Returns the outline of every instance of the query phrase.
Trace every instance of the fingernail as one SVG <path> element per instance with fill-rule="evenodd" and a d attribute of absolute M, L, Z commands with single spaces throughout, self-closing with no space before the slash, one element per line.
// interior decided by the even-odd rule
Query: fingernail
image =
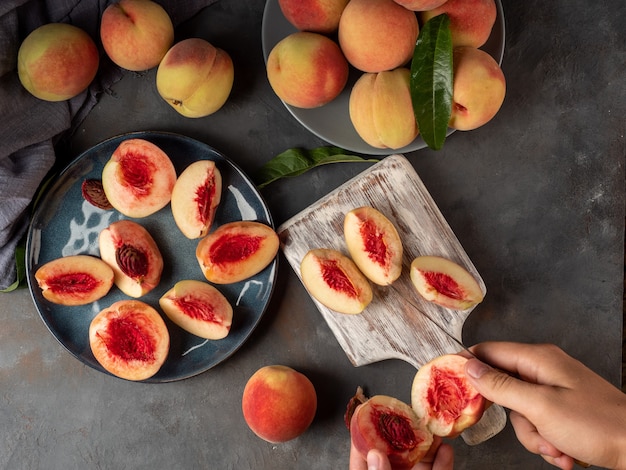
<path fill-rule="evenodd" d="M 367 466 L 368 470 L 379 470 L 380 467 L 382 463 L 380 459 L 380 457 L 377 452 L 370 450 L 367 455 Z"/>
<path fill-rule="evenodd" d="M 481 378 L 484 374 L 490 370 L 490 367 L 486 364 L 477 359 L 473 358 L 467 362 L 466 366 L 466 370 L 467 374 L 473 378 L 477 379 Z"/>

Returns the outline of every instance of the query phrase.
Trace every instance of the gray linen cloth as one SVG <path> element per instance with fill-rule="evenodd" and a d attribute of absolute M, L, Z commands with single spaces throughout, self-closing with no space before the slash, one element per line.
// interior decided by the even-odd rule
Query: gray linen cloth
<path fill-rule="evenodd" d="M 1 0 L 0 5 L 0 290 L 4 290 L 16 281 L 15 250 L 27 230 L 31 203 L 38 189 L 55 162 L 55 145 L 61 137 L 70 133 L 76 128 L 96 103 L 99 95 L 123 76 L 125 72 L 111 62 L 104 54 L 99 37 L 100 15 L 113 0 Z M 40 25 L 53 22 L 63 22 L 73 24 L 85 30 L 94 40 L 101 51 L 98 75 L 88 90 L 70 100 L 59 102 L 46 102 L 33 97 L 22 87 L 17 74 L 17 55 L 20 44 L 29 33 Z M 156 0 L 169 14 L 175 26 L 188 19 L 200 10 L 218 0 Z"/>

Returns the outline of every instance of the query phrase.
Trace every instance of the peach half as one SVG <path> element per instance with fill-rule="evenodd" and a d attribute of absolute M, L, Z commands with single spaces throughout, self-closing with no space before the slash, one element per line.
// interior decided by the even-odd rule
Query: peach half
<path fill-rule="evenodd" d="M 196 250 L 196 256 L 201 269 L 206 279 L 210 282 L 218 284 L 229 284 L 245 280 L 257 274 L 267 267 L 277 255 L 279 247 L 278 235 L 271 227 L 260 222 L 252 221 L 235 221 L 222 225 L 198 242 Z"/>
<path fill-rule="evenodd" d="M 150 69 L 158 65 L 174 41 L 174 28 L 168 13 L 156 2 L 149 0 L 120 0 L 109 5 L 104 11 L 101 18 L 100 35 L 104 49 L 109 58 L 117 65 L 125 69 L 133 71 L 142 71 Z"/>
<path fill-rule="evenodd" d="M 497 11 L 495 0 L 447 0 L 439 6 L 429 10 L 420 13 L 420 20 L 424 23 L 434 17 L 445 13 L 449 16 L 453 47 L 464 46 L 480 47 L 486 43 L 490 35 L 497 16 Z"/>
<path fill-rule="evenodd" d="M 208 232 L 213 222 L 217 208 L 221 200 L 222 184 L 221 173 L 212 160 L 198 160 L 187 166 L 179 176 L 173 188 L 171 200 L 171 208 L 173 217 L 177 226 L 187 238 L 192 239 L 204 237 Z"/>
<path fill-rule="evenodd" d="M 446 258 L 435 256 L 419 256 L 412 261 L 410 269 L 410 278 L 417 292 L 426 300 L 451 309 L 464 310 L 471 308 L 483 300 L 484 294 L 478 281 L 462 266 Z"/>
<path fill-rule="evenodd" d="M 99 233 L 99 246 L 101 258 L 113 269 L 115 285 L 128 296 L 138 298 L 148 293 L 159 284 L 163 268 L 163 258 L 156 243 L 148 231 L 142 225 L 130 220 L 121 220 L 111 224 Z"/>
<path fill-rule="evenodd" d="M 99 54 L 95 43 L 85 31 L 73 25 L 62 23 L 50 23 L 33 30 L 23 41 L 18 51 L 17 64 L 18 76 L 25 89 L 37 98 L 48 101 L 61 101 L 69 99 L 79 94 L 85 90 L 96 76 L 99 64 Z"/>
<path fill-rule="evenodd" d="M 464 367 L 468 359 L 456 354 L 448 354 L 435 358 L 420 368 L 414 378 L 411 391 L 411 405 L 417 415 L 425 419 L 429 430 L 435 435 L 443 437 L 454 437 L 480 420 L 485 408 L 485 400 L 467 380 L 465 376 Z"/>
<path fill-rule="evenodd" d="M 360 71 L 373 73 L 391 70 L 404 65 L 412 58 L 419 31 L 418 21 L 415 13 L 405 8 L 392 0 L 351 0 L 346 6 L 341 17 L 338 30 L 338 39 L 340 47 L 349 63 Z"/>
<path fill-rule="evenodd" d="M 383 286 L 391 284 L 402 274 L 402 260 L 403 248 L 401 239 L 393 223 L 383 214 L 373 207 L 364 206 L 349 211 L 344 218 L 344 236 L 348 250 L 353 261 L 365 276 L 374 283 Z"/>
<path fill-rule="evenodd" d="M 364 460 L 370 450 L 375 449 L 387 454 L 393 469 L 410 469 L 424 457 L 432 445 L 433 435 L 427 428 L 424 420 L 420 419 L 409 405 L 393 397 L 382 395 L 375 395 L 356 408 L 350 420 L 350 431 L 352 445 Z"/>
<path fill-rule="evenodd" d="M 156 78 L 156 84 L 159 95 L 181 115 L 191 118 L 201 118 L 217 112 L 226 102 L 231 92 L 234 81 L 234 66 L 230 55 L 222 49 L 215 47 L 204 39 L 196 38 L 188 38 L 177 43 L 169 49 L 158 66 Z"/>
<path fill-rule="evenodd" d="M 233 310 L 231 305 L 221 292 L 211 285 L 205 282 L 194 280 L 182 280 L 177 283 L 159 299 L 159 305 L 168 317 L 176 324 L 190 333 L 202 338 L 214 340 L 225 338 L 229 333 L 232 322 Z"/>
<path fill-rule="evenodd" d="M 144 139 L 135 138 L 122 141 L 104 166 L 102 173 L 102 184 L 106 197 L 111 205 L 122 214 L 134 218 L 141 218 L 152 214 L 163 208 L 170 202 L 173 188 L 176 181 L 176 171 L 168 155 L 156 145 Z"/>
<path fill-rule="evenodd" d="M 300 265 L 301 279 L 309 294 L 325 306 L 337 312 L 347 314 L 359 314 L 369 305 L 373 298 L 373 292 L 368 280 L 361 272 L 350 258 L 337 250 L 324 248 L 309 250 L 303 258 Z"/>
<path fill-rule="evenodd" d="M 251 430 L 260 438 L 272 443 L 279 443 L 289 441 L 303 434 L 309 427 L 314 419 L 317 408 L 317 397 L 315 389 L 311 381 L 303 374 L 290 367 L 281 365 L 270 365 L 258 369 L 249 379 L 244 388 L 242 399 L 242 410 L 244 419 Z"/>
<path fill-rule="evenodd" d="M 308 32 L 296 32 L 285 37 L 274 46 L 268 55 L 266 67 L 268 80 L 275 94 L 284 102 L 295 107 L 308 109 L 320 107 L 334 100 L 344 89 L 348 79 L 349 71 L 349 65 L 336 42 L 323 34 Z"/>
<path fill-rule="evenodd" d="M 112 268 L 99 258 L 87 255 L 72 255 L 50 261 L 39 267 L 35 273 L 35 278 L 45 299 L 56 304 L 72 306 L 89 304 L 105 296 L 113 286 L 114 274 Z"/>
<path fill-rule="evenodd" d="M 121 300 L 113 304 L 96 315 L 90 324 L 89 331 L 89 343 L 94 356 L 104 369 L 115 376 L 132 381 L 138 381 L 148 379 L 157 373 L 165 361 L 169 352 L 170 336 L 165 323 L 157 311 L 146 303 L 136 300 Z"/>
<path fill-rule="evenodd" d="M 352 123 L 359 136 L 372 147 L 397 149 L 408 145 L 420 134 L 414 112 L 410 91 L 410 72 L 407 68 L 401 67 L 393 70 L 376 73 L 365 73 L 354 84 L 350 94 L 349 103 L 349 115 Z"/>

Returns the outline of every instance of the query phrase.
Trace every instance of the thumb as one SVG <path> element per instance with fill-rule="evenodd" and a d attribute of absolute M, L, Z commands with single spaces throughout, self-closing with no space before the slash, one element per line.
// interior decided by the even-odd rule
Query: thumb
<path fill-rule="evenodd" d="M 533 393 L 534 385 L 523 381 L 516 378 L 503 371 L 495 369 L 475 358 L 470 358 L 465 365 L 465 370 L 467 378 L 480 394 L 490 401 L 524 414 L 529 395 Z"/>

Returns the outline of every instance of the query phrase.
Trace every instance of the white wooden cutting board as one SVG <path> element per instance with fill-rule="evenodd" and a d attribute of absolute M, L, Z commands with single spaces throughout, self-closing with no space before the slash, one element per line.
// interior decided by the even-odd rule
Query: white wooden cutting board
<path fill-rule="evenodd" d="M 356 207 L 371 206 L 383 213 L 396 226 L 403 243 L 403 274 L 394 284 L 402 296 L 388 287 L 373 286 L 375 299 L 360 315 L 345 315 L 331 310 L 312 298 L 317 307 L 351 362 L 356 366 L 360 366 L 388 359 L 402 359 L 417 368 L 432 359 L 443 354 L 460 352 L 460 346 L 406 301 L 404 297 L 443 325 L 450 334 L 461 342 L 463 324 L 473 309 L 460 311 L 444 308 L 423 300 L 413 288 L 409 275 L 409 267 L 412 260 L 419 255 L 438 255 L 452 260 L 463 266 L 477 278 L 482 290 L 486 292 L 484 282 L 409 161 L 403 155 L 390 155 L 361 173 L 281 225 L 278 230 L 284 255 L 300 279 L 300 262 L 308 250 L 316 248 L 334 248 L 348 255 L 343 235 L 343 222 L 345 214 Z M 480 422 L 463 433 L 464 440 L 471 445 L 485 441 L 501 431 L 506 423 L 506 414 L 500 406 L 491 406 Z"/>

